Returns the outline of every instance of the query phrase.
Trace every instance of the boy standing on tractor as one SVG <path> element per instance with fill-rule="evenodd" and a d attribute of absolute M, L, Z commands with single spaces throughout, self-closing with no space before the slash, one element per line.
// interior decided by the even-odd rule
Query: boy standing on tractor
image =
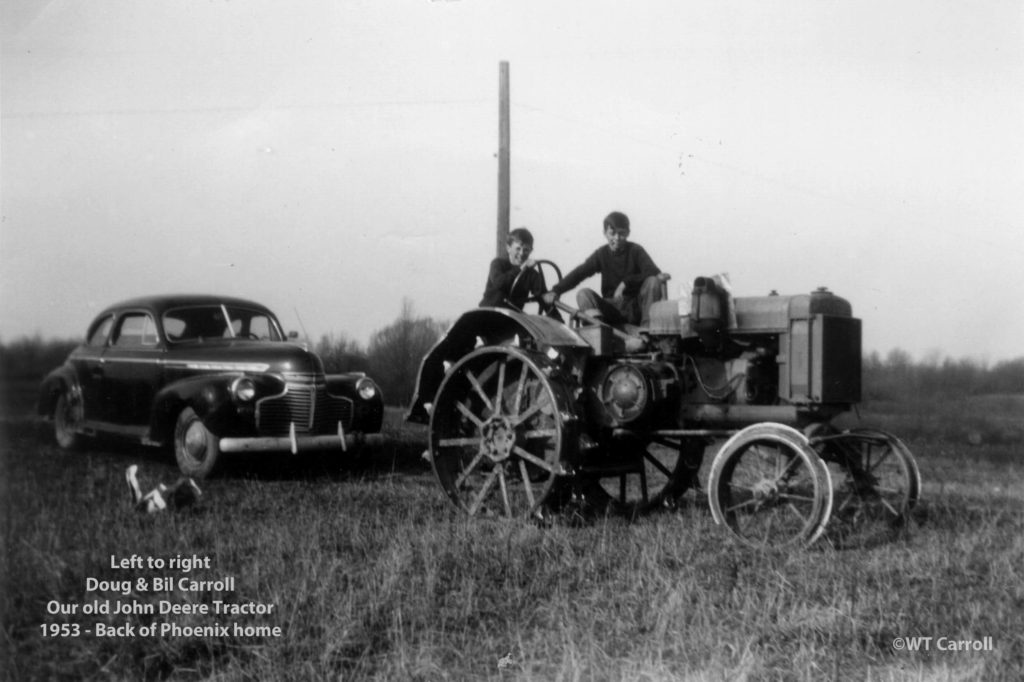
<path fill-rule="evenodd" d="M 543 295 L 544 304 L 550 305 L 563 293 L 572 289 L 588 277 L 601 273 L 601 295 L 590 289 L 582 289 L 577 294 L 577 303 L 581 312 L 616 326 L 625 324 L 647 326 L 649 322 L 649 311 L 651 304 L 663 298 L 662 284 L 671 278 L 669 274 L 661 272 L 641 245 L 629 241 L 630 223 L 626 215 L 617 211 L 609 214 L 603 221 L 604 234 L 607 244 L 594 251 L 582 264 L 571 271 L 548 292 Z"/>
<path fill-rule="evenodd" d="M 540 295 L 543 291 L 540 275 L 534 267 L 535 261 L 529 257 L 533 250 L 534 238 L 528 229 L 522 227 L 511 230 L 506 240 L 507 258 L 496 258 L 491 262 L 484 294 L 479 307 L 503 307 L 521 311 L 524 305 L 531 297 Z"/>

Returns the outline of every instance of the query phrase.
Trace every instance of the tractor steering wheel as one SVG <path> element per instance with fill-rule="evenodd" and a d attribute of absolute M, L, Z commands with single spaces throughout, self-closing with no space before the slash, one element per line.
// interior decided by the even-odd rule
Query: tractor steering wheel
<path fill-rule="evenodd" d="M 557 308 L 553 305 L 545 305 L 541 297 L 548 288 L 544 272 L 544 267 L 550 267 L 554 272 L 557 277 L 556 282 L 562 280 L 562 273 L 557 264 L 549 260 L 537 260 L 532 267 L 526 270 L 522 270 L 518 273 L 509 290 L 511 299 L 511 293 L 516 291 L 516 287 L 520 284 L 526 271 L 530 269 L 535 269 L 539 276 L 541 288 L 541 292 L 528 298 L 526 303 L 536 303 L 538 307 L 537 314 L 549 316 L 562 322 L 562 317 Z M 525 309 L 521 312 L 526 312 Z"/>

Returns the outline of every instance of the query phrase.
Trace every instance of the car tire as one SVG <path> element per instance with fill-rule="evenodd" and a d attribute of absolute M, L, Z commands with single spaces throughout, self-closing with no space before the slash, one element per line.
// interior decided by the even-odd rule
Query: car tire
<path fill-rule="evenodd" d="M 193 478 L 202 479 L 211 476 L 219 467 L 222 457 L 219 445 L 219 440 L 204 424 L 192 408 L 186 407 L 178 416 L 174 433 L 174 445 L 175 455 L 179 469 L 185 475 Z"/>
<path fill-rule="evenodd" d="M 55 440 L 60 448 L 66 450 L 73 450 L 81 446 L 83 437 L 78 429 L 82 421 L 82 406 L 80 401 L 70 389 L 64 389 L 57 398 L 53 415 Z"/>

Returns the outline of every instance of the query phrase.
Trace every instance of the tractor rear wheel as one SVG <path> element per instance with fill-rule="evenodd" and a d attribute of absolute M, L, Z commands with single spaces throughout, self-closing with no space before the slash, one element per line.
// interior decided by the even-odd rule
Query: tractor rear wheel
<path fill-rule="evenodd" d="M 780 424 L 757 424 L 737 432 L 721 448 L 713 461 L 708 482 L 709 502 L 715 522 L 726 525 L 744 544 L 760 549 L 778 549 L 811 544 L 822 534 L 831 513 L 833 494 L 829 472 L 823 461 L 810 446 L 807 438 L 794 429 Z"/>
<path fill-rule="evenodd" d="M 697 475 L 707 443 L 704 438 L 686 438 L 674 443 L 653 443 L 638 437 L 613 438 L 603 451 L 588 457 L 582 471 L 585 477 L 597 480 L 598 486 L 589 488 L 594 495 L 603 497 L 623 509 L 635 513 L 642 513 L 664 508 L 674 508 L 689 489 L 698 487 Z"/>
<path fill-rule="evenodd" d="M 442 487 L 453 502 L 471 516 L 529 517 L 542 515 L 545 505 L 567 473 L 570 453 L 575 446 L 571 390 L 561 381 L 551 378 L 551 364 L 544 355 L 510 346 L 492 347 L 472 351 L 450 368 L 438 391 L 431 413 L 430 430 L 430 449 L 433 468 Z"/>

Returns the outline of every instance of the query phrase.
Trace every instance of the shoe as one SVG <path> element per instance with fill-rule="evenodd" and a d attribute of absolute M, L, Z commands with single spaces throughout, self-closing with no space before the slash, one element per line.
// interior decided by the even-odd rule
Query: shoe
<path fill-rule="evenodd" d="M 625 341 L 624 345 L 626 353 L 637 353 L 645 351 L 647 348 L 647 338 L 640 336 L 630 336 Z"/>

